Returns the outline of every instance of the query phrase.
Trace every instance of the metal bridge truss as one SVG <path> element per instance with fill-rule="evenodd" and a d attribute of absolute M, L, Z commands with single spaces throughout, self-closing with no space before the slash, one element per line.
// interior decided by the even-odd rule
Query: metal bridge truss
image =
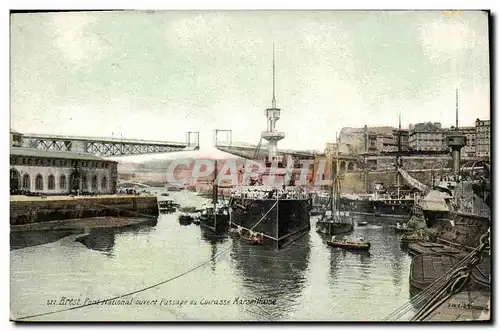
<path fill-rule="evenodd" d="M 22 147 L 34 148 L 44 150 L 55 150 L 94 154 L 98 156 L 117 156 L 134 155 L 158 153 L 165 153 L 183 151 L 190 151 L 199 149 L 199 132 L 187 132 L 186 143 L 137 140 L 129 139 L 89 137 L 56 136 L 48 135 L 26 134 L 22 137 L 23 140 Z"/>

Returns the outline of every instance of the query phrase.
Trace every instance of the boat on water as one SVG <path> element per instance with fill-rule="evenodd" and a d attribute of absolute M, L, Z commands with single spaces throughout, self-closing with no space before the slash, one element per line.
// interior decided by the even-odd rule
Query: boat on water
<path fill-rule="evenodd" d="M 408 217 L 415 202 L 418 198 L 419 194 L 410 189 L 403 190 L 391 188 L 389 192 L 383 188 L 376 187 L 375 192 L 370 194 L 351 196 L 349 198 L 343 197 L 342 199 L 342 203 L 350 208 L 354 214 L 363 215 L 371 215 L 375 217 L 390 217 L 401 218 L 403 219 Z"/>
<path fill-rule="evenodd" d="M 403 233 L 400 239 L 401 244 L 402 243 L 410 243 L 428 241 L 429 238 L 423 230 L 418 230 L 420 231 L 409 232 Z"/>
<path fill-rule="evenodd" d="M 328 235 L 344 234 L 353 231 L 354 225 L 353 215 L 340 204 L 340 182 L 337 171 L 333 175 L 333 179 L 331 187 L 331 193 L 329 201 L 329 208 L 316 223 L 316 231 Z M 332 164 L 332 169 L 339 169 L 338 162 L 338 149 L 337 151 L 336 164 Z"/>
<path fill-rule="evenodd" d="M 241 235 L 240 239 L 242 242 L 252 245 L 264 245 L 264 238 L 262 234 L 258 233 L 249 233 L 245 235 Z"/>
<path fill-rule="evenodd" d="M 176 207 L 174 201 L 170 200 L 161 200 L 163 201 L 158 201 L 158 210 L 163 213 L 167 213 L 174 212 L 176 211 Z"/>
<path fill-rule="evenodd" d="M 224 204 L 219 203 L 214 206 L 209 205 L 205 205 L 202 209 L 201 213 L 199 217 L 200 222 L 200 226 L 204 227 L 214 232 L 219 233 L 224 232 L 228 230 L 229 222 L 229 207 Z"/>
<path fill-rule="evenodd" d="M 205 204 L 202 208 L 201 213 L 199 218 L 200 222 L 200 226 L 204 227 L 213 232 L 218 233 L 224 232 L 228 230 L 229 226 L 230 218 L 230 209 L 228 204 L 224 202 L 224 197 L 219 201 L 218 191 L 220 186 L 216 184 L 217 176 L 217 159 L 215 162 L 215 170 L 213 180 L 212 205 Z"/>
<path fill-rule="evenodd" d="M 366 226 L 368 223 L 365 221 L 359 221 L 361 222 L 357 222 L 357 225 L 361 227 L 364 226 Z"/>
<path fill-rule="evenodd" d="M 286 159 L 277 153 L 277 143 L 285 137 L 285 133 L 276 130 L 276 123 L 280 118 L 281 109 L 276 107 L 274 83 L 275 79 L 274 60 L 274 51 L 273 53 L 273 91 L 272 106 L 265 111 L 267 119 L 267 130 L 262 132 L 260 141 L 253 157 L 261 164 L 262 173 L 251 176 L 244 176 L 245 181 L 231 192 L 230 205 L 231 209 L 230 222 L 232 227 L 242 227 L 242 236 L 252 232 L 262 233 L 264 244 L 279 249 L 283 248 L 296 240 L 310 230 L 310 212 L 312 205 L 311 196 L 295 186 L 295 175 L 300 174 L 301 168 L 295 167 L 291 157 Z M 267 152 L 265 158 L 261 158 L 260 146 L 263 141 L 267 141 Z"/>
<path fill-rule="evenodd" d="M 178 219 L 180 224 L 183 225 L 189 225 L 194 222 L 194 217 L 192 215 L 186 214 L 185 213 L 180 215 Z"/>
<path fill-rule="evenodd" d="M 342 240 L 338 240 L 333 237 L 332 237 L 330 241 L 327 241 L 327 245 L 332 247 L 336 247 L 349 250 L 364 251 L 368 251 L 371 247 L 371 246 L 370 242 L 366 242 L 363 237 L 358 237 L 354 240 L 350 240 L 346 235 Z"/>
<path fill-rule="evenodd" d="M 166 196 L 164 197 L 169 196 L 169 193 L 165 192 L 164 192 L 159 195 L 164 196 Z"/>

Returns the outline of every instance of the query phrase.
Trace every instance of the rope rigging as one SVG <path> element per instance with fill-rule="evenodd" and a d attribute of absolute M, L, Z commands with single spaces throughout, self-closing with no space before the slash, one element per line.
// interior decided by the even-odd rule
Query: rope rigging
<path fill-rule="evenodd" d="M 479 245 L 470 253 L 455 265 L 447 272 L 442 275 L 426 288 L 401 307 L 397 309 L 386 317 L 383 321 L 394 321 L 399 319 L 411 310 L 415 306 L 423 305 L 411 319 L 411 321 L 423 320 L 427 316 L 453 295 L 459 292 L 469 281 L 471 277 L 472 271 L 475 267 L 483 261 L 483 252 L 490 249 L 489 236 L 489 231 L 481 236 Z"/>
<path fill-rule="evenodd" d="M 162 281 L 146 287 L 110 298 L 101 300 L 99 302 L 105 302 L 120 299 L 149 290 L 175 280 L 196 270 L 202 267 L 215 260 L 215 259 L 228 251 L 238 242 L 242 239 L 239 238 L 235 240 L 234 239 L 231 245 L 224 249 L 220 252 L 216 254 L 206 261 L 177 275 Z M 54 311 L 30 315 L 17 318 L 14 320 L 24 320 L 32 318 L 50 315 L 62 312 L 74 310 L 98 304 L 98 302 L 92 302 L 91 303 L 75 306 Z M 278 201 L 268 210 L 268 212 L 249 230 L 251 231 L 263 220 L 273 208 L 277 205 Z M 147 217 L 153 217 L 152 215 L 148 215 L 135 212 L 133 212 L 139 215 L 143 215 Z M 101 205 L 107 207 L 115 209 L 121 209 L 116 207 Z"/>
<path fill-rule="evenodd" d="M 396 164 L 396 168 L 400 174 L 411 186 L 424 193 L 426 193 L 429 191 L 429 187 L 419 181 L 413 177 L 405 170 L 400 166 Z"/>

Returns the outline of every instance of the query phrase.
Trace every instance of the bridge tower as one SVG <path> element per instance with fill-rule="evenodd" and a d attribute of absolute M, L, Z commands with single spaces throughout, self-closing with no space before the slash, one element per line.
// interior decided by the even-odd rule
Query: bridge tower
<path fill-rule="evenodd" d="M 277 142 L 283 139 L 285 136 L 284 132 L 280 132 L 276 131 L 276 122 L 280 119 L 280 115 L 281 109 L 276 107 L 275 88 L 275 66 L 274 43 L 273 45 L 273 60 L 272 64 L 273 74 L 273 86 L 272 107 L 267 109 L 266 108 L 267 126 L 267 130 L 261 133 L 261 138 L 267 141 L 268 157 L 268 162 L 271 162 L 276 159 L 277 155 Z"/>
<path fill-rule="evenodd" d="M 466 136 L 460 133 L 458 129 L 458 88 L 456 91 L 456 123 L 455 130 L 450 132 L 447 136 L 447 144 L 450 148 L 452 152 L 453 168 L 454 175 L 458 175 L 460 168 L 461 149 L 465 146 L 467 141 Z"/>

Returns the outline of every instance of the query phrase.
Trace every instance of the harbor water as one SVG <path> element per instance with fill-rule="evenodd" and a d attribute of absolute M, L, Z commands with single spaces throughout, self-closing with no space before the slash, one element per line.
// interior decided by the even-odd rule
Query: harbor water
<path fill-rule="evenodd" d="M 24 321 L 379 321 L 409 300 L 410 296 L 408 280 L 411 258 L 400 246 L 399 235 L 394 232 L 394 221 L 379 218 L 363 227 L 355 226 L 353 236 L 360 235 L 372 243 L 370 253 L 358 253 L 327 247 L 325 238 L 315 232 L 315 217 L 311 219 L 311 231 L 292 244 L 279 251 L 267 247 L 247 245 L 227 236 L 216 237 L 195 225 L 183 226 L 178 223 L 178 213 L 161 214 L 156 225 L 124 229 L 92 229 L 86 235 L 69 233 L 11 233 L 11 315 L 13 319 L 36 315 Z M 171 192 L 169 197 L 183 205 L 201 206 L 206 200 L 188 191 Z M 114 300 L 78 308 L 81 304 L 118 297 L 131 292 L 137 293 Z"/>

